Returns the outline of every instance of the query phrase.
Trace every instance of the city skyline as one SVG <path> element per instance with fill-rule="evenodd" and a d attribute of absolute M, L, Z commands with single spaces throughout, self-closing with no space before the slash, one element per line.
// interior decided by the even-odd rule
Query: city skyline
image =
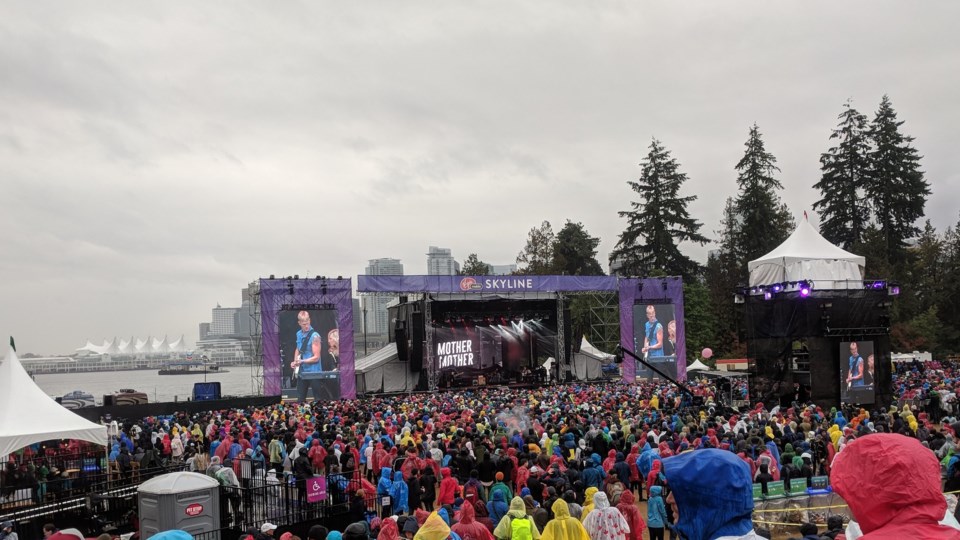
<path fill-rule="evenodd" d="M 955 161 L 960 41 L 954 38 L 960 3 L 934 0 L 921 3 L 834 2 L 772 3 L 763 1 L 567 4 L 535 0 L 478 4 L 283 4 L 266 8 L 242 1 L 228 11 L 217 5 L 39 3 L 14 1 L 0 7 L 5 40 L 0 57 L 0 335 L 14 335 L 21 352 L 60 354 L 105 337 L 157 334 L 195 336 L 211 307 L 254 279 L 274 275 L 358 276 L 373 255 L 401 259 L 410 274 L 426 274 L 425 246 L 445 246 L 462 262 L 472 252 L 489 264 L 512 264 L 524 246 L 528 230 L 548 219 L 557 232 L 569 218 L 600 239 L 597 258 L 603 268 L 626 222 L 617 215 L 635 196 L 626 182 L 636 180 L 652 137 L 663 142 L 689 177 L 680 194 L 699 196 L 688 208 L 715 240 L 726 198 L 736 194 L 736 171 L 750 127 L 756 122 L 780 170 L 781 197 L 797 220 L 819 198 L 820 154 L 833 145 L 829 137 L 847 100 L 870 119 L 886 93 L 919 153 L 932 191 L 925 212 L 938 231 L 957 224 L 960 177 Z M 701 263 L 716 245 L 681 245 L 682 251 Z"/>

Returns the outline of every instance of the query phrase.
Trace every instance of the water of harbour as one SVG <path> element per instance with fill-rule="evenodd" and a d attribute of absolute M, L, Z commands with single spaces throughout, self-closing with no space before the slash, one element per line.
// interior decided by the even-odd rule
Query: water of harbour
<path fill-rule="evenodd" d="M 59 397 L 76 389 L 91 393 L 99 404 L 105 394 L 110 394 L 122 389 L 133 389 L 147 394 L 150 402 L 167 402 L 176 400 L 185 401 L 191 396 L 194 382 L 220 382 L 222 395 L 238 396 L 256 394 L 258 390 L 252 382 L 253 369 L 249 366 L 229 366 L 227 373 L 205 374 L 201 373 L 186 375 L 159 375 L 157 369 L 103 372 L 35 374 L 35 381 L 42 390 L 49 395 Z"/>

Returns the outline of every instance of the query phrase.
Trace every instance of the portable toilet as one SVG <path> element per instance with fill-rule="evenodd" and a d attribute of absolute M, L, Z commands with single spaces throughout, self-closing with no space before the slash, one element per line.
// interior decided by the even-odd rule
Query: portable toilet
<path fill-rule="evenodd" d="M 174 472 L 155 477 L 141 484 L 138 489 L 140 529 L 142 538 L 148 538 L 152 535 L 166 530 L 179 529 L 192 534 L 207 533 L 220 530 L 220 493 L 218 481 L 204 474 L 193 472 Z M 204 536 L 216 540 L 217 536 Z"/>

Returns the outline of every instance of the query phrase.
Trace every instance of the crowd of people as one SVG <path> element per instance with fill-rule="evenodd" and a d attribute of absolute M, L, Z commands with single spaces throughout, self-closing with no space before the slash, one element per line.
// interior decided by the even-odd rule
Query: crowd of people
<path fill-rule="evenodd" d="M 346 540 L 415 538 L 419 540 L 631 540 L 671 538 L 758 538 L 766 533 L 752 528 L 752 485 L 783 481 L 824 475 L 846 500 L 866 537 L 889 524 L 882 519 L 862 518 L 883 511 L 901 514 L 893 500 L 868 496 L 861 471 L 869 468 L 895 484 L 895 477 L 881 474 L 882 463 L 889 463 L 897 475 L 920 477 L 937 491 L 904 493 L 877 483 L 912 505 L 921 496 L 938 521 L 947 512 L 941 489 L 941 461 L 947 472 L 947 490 L 960 488 L 960 451 L 955 457 L 955 418 L 941 406 L 937 413 L 911 405 L 872 410 L 856 407 L 825 409 L 812 405 L 767 408 L 761 405 L 737 412 L 716 404 L 712 383 L 696 380 L 689 385 L 706 403 L 690 409 L 675 386 L 658 382 L 556 385 L 528 391 L 493 388 L 303 404 L 287 403 L 264 407 L 124 420 L 110 424 L 112 466 L 128 477 L 134 462 L 176 466 L 207 474 L 226 486 L 244 488 L 256 482 L 296 485 L 298 502 L 304 501 L 306 481 L 314 475 L 326 476 L 329 497 L 343 505 L 355 523 L 341 532 L 314 530 L 307 538 Z M 952 392 L 960 379 L 952 377 L 956 366 L 938 363 L 939 376 L 923 369 L 898 369 L 894 379 L 902 394 Z M 34 466 L 59 452 L 83 450 L 71 442 L 51 448 L 38 445 L 12 457 L 4 474 L 12 478 L 24 463 Z M 269 521 L 243 538 L 270 538 Z M 245 502 L 239 497 L 228 502 L 233 514 L 243 513 Z M 820 525 L 823 533 L 836 536 L 837 521 Z M 894 441 L 880 454 L 871 449 L 884 440 Z M 804 539 L 818 532 L 816 525 L 806 524 Z M 854 502 L 858 496 L 870 499 L 866 508 Z M 945 528 L 937 538 L 952 538 Z"/>

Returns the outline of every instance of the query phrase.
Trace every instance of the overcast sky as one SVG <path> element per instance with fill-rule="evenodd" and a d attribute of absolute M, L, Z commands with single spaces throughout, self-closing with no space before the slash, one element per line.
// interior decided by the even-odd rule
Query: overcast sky
<path fill-rule="evenodd" d="M 960 120 L 960 2 L 717 2 L 449 2 L 51 2 L 27 0 L 0 3 L 0 334 L 16 336 L 20 352 L 63 353 L 106 337 L 185 336 L 192 343 L 214 304 L 239 305 L 241 286 L 267 274 L 357 276 L 370 258 L 400 257 L 408 274 L 425 273 L 428 245 L 448 246 L 460 261 L 473 251 L 492 264 L 513 263 L 530 228 L 548 219 L 557 231 L 570 218 L 601 239 L 599 258 L 603 267 L 625 222 L 616 216 L 634 195 L 625 182 L 635 178 L 652 136 L 662 140 L 691 178 L 682 191 L 700 197 L 690 208 L 713 237 L 725 198 L 735 193 L 735 167 L 751 124 L 758 123 L 768 148 L 779 160 L 784 199 L 798 216 L 817 199 L 818 159 L 847 97 L 870 118 L 886 92 L 921 154 L 933 193 L 926 212 L 938 229 L 957 223 L 960 186 L 957 157 Z M 686 246 L 687 253 L 702 261 L 710 247 Z"/>

